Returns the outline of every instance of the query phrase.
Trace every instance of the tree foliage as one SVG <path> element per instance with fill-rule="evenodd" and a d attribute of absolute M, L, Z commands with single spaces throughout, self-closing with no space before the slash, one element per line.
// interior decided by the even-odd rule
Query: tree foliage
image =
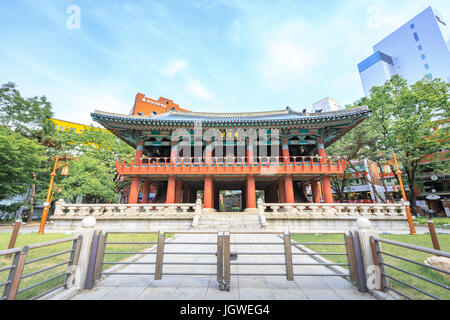
<path fill-rule="evenodd" d="M 81 195 L 85 203 L 111 202 L 117 199 L 116 193 L 122 189 L 126 184 L 118 179 L 114 161 L 119 157 L 127 157 L 133 153 L 133 149 L 109 132 L 101 129 L 87 127 L 83 133 L 79 134 L 69 131 L 57 132 L 54 123 L 49 119 L 53 117 L 52 105 L 45 96 L 26 98 L 22 97 L 14 82 L 4 83 L 0 88 L 0 164 L 0 200 L 13 195 L 23 194 L 33 185 L 37 186 L 36 200 L 45 201 L 51 173 L 56 157 L 60 158 L 62 164 L 67 161 L 71 169 L 68 177 L 60 176 L 59 168 L 54 181 L 56 186 L 53 200 L 63 197 L 73 202 Z M 32 205 L 34 200 L 32 195 L 29 203 Z"/>
<path fill-rule="evenodd" d="M 366 158 L 375 162 L 379 165 L 387 161 L 391 161 L 395 152 L 405 175 L 411 191 L 417 183 L 416 178 L 417 173 L 426 169 L 422 164 L 424 160 L 430 161 L 427 170 L 431 167 L 439 171 L 449 172 L 449 161 L 433 161 L 441 152 L 449 148 L 449 140 L 448 121 L 450 114 L 449 98 L 450 90 L 450 84 L 441 80 L 425 77 L 409 87 L 406 81 L 397 75 L 386 82 L 384 86 L 372 87 L 371 96 L 360 99 L 351 107 L 365 105 L 371 109 L 371 116 L 329 149 L 331 153 L 345 155 L 351 159 L 362 159 Z M 409 200 L 415 205 L 415 197 L 413 191 Z"/>
<path fill-rule="evenodd" d="M 83 155 L 69 162 L 70 168 L 70 173 L 68 177 L 63 177 L 59 185 L 61 187 L 61 191 L 57 192 L 57 196 L 68 200 L 73 203 L 76 203 L 77 197 L 82 196 L 84 203 L 111 203 L 117 199 L 116 188 L 113 175 L 108 167 L 104 165 L 95 158 L 88 155 Z"/>
<path fill-rule="evenodd" d="M 28 150 L 37 143 L 42 146 L 51 145 L 52 137 L 56 131 L 53 124 L 50 119 L 53 115 L 52 108 L 50 103 L 45 96 L 23 98 L 14 83 L 9 82 L 4 84 L 0 88 L 0 124 L 3 129 L 11 133 L 18 134 L 26 140 L 16 141 L 25 144 L 27 140 L 30 145 Z M 48 176 L 44 173 L 49 171 L 46 165 L 49 161 L 45 161 L 47 154 L 43 148 L 39 156 L 40 166 L 34 167 L 35 171 L 24 170 L 22 182 L 14 181 L 4 181 L 4 187 L 10 189 L 14 189 L 16 194 L 21 192 L 31 186 L 31 191 L 29 199 L 30 217 L 33 215 L 34 195 L 36 188 L 44 185 Z M 2 211 L 10 212 L 14 206 L 9 206 Z M 17 169 L 22 168 L 21 164 L 17 164 Z M 2 152 L 8 152 L 6 146 Z M 2 157 L 8 157 L 8 155 L 3 154 Z M 14 139 L 19 139 L 16 134 Z M 22 149 L 23 153 L 27 149 Z M 24 157 L 28 157 L 27 153 Z M 17 187 L 20 183 L 21 187 Z M 3 196 L 0 196 L 1 201 Z"/>
<path fill-rule="evenodd" d="M 34 183 L 33 177 L 33 173 L 39 171 L 45 158 L 43 155 L 44 148 L 35 142 L 20 135 L 19 133 L 11 131 L 0 125 L 0 199 L 3 199 L 26 192 L 30 185 Z"/>
<path fill-rule="evenodd" d="M 76 201 L 78 196 L 83 197 L 83 203 L 115 202 L 118 198 L 117 193 L 128 185 L 118 178 L 116 167 L 116 159 L 122 157 L 127 157 L 133 154 L 134 149 L 109 132 L 98 128 L 90 127 L 86 127 L 82 133 L 75 133 L 70 131 L 60 132 L 58 137 L 59 153 L 71 159 L 68 164 L 70 169 L 68 178 L 59 176 L 56 180 L 57 184 L 62 187 L 60 192 L 55 192 L 55 198 L 63 198 L 72 202 Z"/>
<path fill-rule="evenodd" d="M 37 97 L 38 96 L 26 98 L 22 97 L 15 84 L 10 81 L 0 87 L 0 122 L 3 127 L 29 138 L 34 138 L 41 142 L 45 142 L 45 139 L 54 134 L 56 130 L 53 124 L 49 119 L 53 117 L 52 106 L 45 96 Z"/>

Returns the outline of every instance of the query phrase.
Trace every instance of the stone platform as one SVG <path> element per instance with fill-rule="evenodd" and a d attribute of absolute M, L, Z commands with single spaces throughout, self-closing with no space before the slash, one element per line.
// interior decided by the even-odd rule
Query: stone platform
<path fill-rule="evenodd" d="M 358 218 L 364 217 L 370 220 L 375 228 L 383 232 L 407 232 L 409 228 L 404 205 L 400 204 L 300 204 L 267 204 L 259 200 L 257 209 L 250 212 L 226 213 L 210 212 L 206 213 L 199 199 L 195 204 L 139 204 L 135 205 L 119 204 L 101 204 L 95 205 L 67 204 L 62 201 L 57 201 L 55 213 L 51 218 L 54 230 L 69 231 L 76 230 L 80 225 L 83 218 L 90 215 L 96 218 L 98 227 L 106 231 L 133 231 L 186 230 L 275 230 L 297 232 L 346 232 L 351 229 Z"/>

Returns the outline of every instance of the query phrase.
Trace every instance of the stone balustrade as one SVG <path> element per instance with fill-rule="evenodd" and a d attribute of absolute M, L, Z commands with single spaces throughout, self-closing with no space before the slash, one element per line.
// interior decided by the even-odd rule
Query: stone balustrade
<path fill-rule="evenodd" d="M 267 229 L 282 230 L 286 229 L 309 232 L 313 231 L 322 232 L 345 232 L 351 229 L 359 218 L 364 217 L 370 220 L 377 229 L 390 232 L 395 231 L 407 232 L 409 228 L 407 220 L 405 205 L 401 204 L 345 204 L 337 203 L 333 204 L 319 203 L 293 203 L 295 204 L 264 203 L 260 198 L 258 201 L 258 212 L 263 228 Z"/>
<path fill-rule="evenodd" d="M 364 217 L 370 220 L 377 229 L 385 231 L 409 231 L 405 208 L 404 204 L 353 204 L 297 203 L 293 204 L 265 203 L 258 198 L 257 207 L 257 213 L 259 217 L 261 228 L 272 230 L 293 230 L 309 232 L 313 231 L 322 232 L 328 231 L 333 232 L 345 232 L 351 229 L 358 218 Z M 84 217 L 89 216 L 95 217 L 98 226 L 106 230 L 115 231 L 129 230 L 133 231 L 166 230 L 187 230 L 199 228 L 200 217 L 209 213 L 203 212 L 202 203 L 199 198 L 196 203 L 166 204 L 69 204 L 61 200 L 56 203 L 55 213 L 51 218 L 54 230 L 76 230 Z"/>
<path fill-rule="evenodd" d="M 68 204 L 63 201 L 65 200 L 60 200 L 56 202 L 54 217 L 82 217 L 90 215 L 97 217 L 149 217 L 154 215 L 161 216 L 175 216 L 179 215 L 186 216 L 194 216 L 201 213 L 202 207 L 201 201 L 196 203 L 166 204 Z"/>
<path fill-rule="evenodd" d="M 406 210 L 404 204 L 345 204 L 337 203 L 333 204 L 319 203 L 302 203 L 290 204 L 268 203 L 262 203 L 262 201 L 258 203 L 259 211 L 262 212 L 267 216 L 296 216 L 327 217 L 344 217 L 348 216 L 353 217 L 406 217 Z"/>

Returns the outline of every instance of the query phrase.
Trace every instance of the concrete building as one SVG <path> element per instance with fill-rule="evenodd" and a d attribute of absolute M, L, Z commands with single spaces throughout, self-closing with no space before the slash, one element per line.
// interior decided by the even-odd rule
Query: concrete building
<path fill-rule="evenodd" d="M 312 112 L 326 112 L 337 111 L 341 109 L 338 102 L 328 97 L 317 102 L 312 105 Z"/>
<path fill-rule="evenodd" d="M 344 202 L 355 203 L 380 203 L 387 201 L 401 202 L 401 190 L 396 178 L 389 165 L 382 165 L 381 169 L 373 162 L 367 159 L 362 160 L 352 160 L 346 171 L 346 186 L 343 191 L 346 199 Z M 404 185 L 406 192 L 409 192 L 409 188 L 407 184 Z M 333 194 L 337 191 L 333 190 Z"/>
<path fill-rule="evenodd" d="M 449 28 L 442 15 L 433 8 L 429 7 L 372 47 L 375 53 L 358 64 L 359 71 L 363 88 L 366 96 L 370 96 L 370 89 L 374 86 L 381 86 L 394 75 L 397 74 L 406 79 L 410 85 L 427 75 L 434 78 L 438 78 L 450 82 L 450 45 Z"/>

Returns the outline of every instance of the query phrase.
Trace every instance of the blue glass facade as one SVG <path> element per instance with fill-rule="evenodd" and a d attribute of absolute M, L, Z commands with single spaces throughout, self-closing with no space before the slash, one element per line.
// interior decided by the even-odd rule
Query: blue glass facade
<path fill-rule="evenodd" d="M 358 64 L 358 68 L 360 73 L 374 65 L 379 61 L 383 61 L 391 65 L 393 65 L 393 58 L 388 55 L 380 51 L 376 52 L 368 58 Z"/>
<path fill-rule="evenodd" d="M 375 86 L 381 86 L 394 75 L 396 74 L 407 80 L 408 84 L 412 84 L 426 76 L 430 76 L 450 82 L 450 28 L 433 8 L 429 7 L 412 19 L 373 46 L 373 50 L 374 54 L 360 63 L 358 65 L 362 85 L 366 96 L 370 96 L 370 89 Z"/>

